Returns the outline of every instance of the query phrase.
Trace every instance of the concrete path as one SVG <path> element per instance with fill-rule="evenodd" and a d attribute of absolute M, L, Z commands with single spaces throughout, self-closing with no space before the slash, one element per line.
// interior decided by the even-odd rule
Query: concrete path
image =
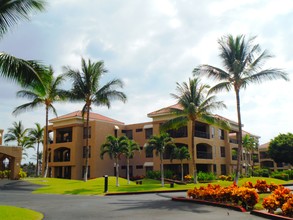
<path fill-rule="evenodd" d="M 171 197 L 176 196 L 185 196 L 185 193 L 163 193 L 136 195 L 114 196 L 87 196 L 65 195 L 55 195 L 33 194 L 30 192 L 38 186 L 21 181 L 12 181 L 5 184 L 0 184 L 0 205 L 10 205 L 32 209 L 43 213 L 47 220 L 51 219 L 58 220 L 68 219 L 72 220 L 79 219 L 113 219 L 126 220 L 130 219 L 149 220 L 149 219 L 156 220 L 166 219 L 171 220 L 176 219 L 183 220 L 181 219 L 222 220 L 235 219 L 239 220 L 264 219 L 259 217 L 244 213 L 211 206 L 188 203 L 184 203 L 171 201 Z"/>

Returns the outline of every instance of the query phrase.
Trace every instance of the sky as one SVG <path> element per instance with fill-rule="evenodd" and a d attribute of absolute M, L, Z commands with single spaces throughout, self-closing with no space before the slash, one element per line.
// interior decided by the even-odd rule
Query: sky
<path fill-rule="evenodd" d="M 293 37 L 293 1 L 289 0 L 278 1 L 270 0 L 211 0 L 207 1 L 195 0 L 81 0 L 49 0 L 45 12 L 34 14 L 30 21 L 22 21 L 0 40 L 0 50 L 20 58 L 38 60 L 44 64 L 52 66 L 56 76 L 63 73 L 63 67 L 68 66 L 75 69 L 80 69 L 81 63 L 81 57 L 95 62 L 103 60 L 108 73 L 103 76 L 102 84 L 117 77 L 123 81 L 125 85 L 122 91 L 127 95 L 128 100 L 125 104 L 117 101 L 113 102 L 111 108 L 93 106 L 93 112 L 98 113 L 129 124 L 151 121 L 146 115 L 153 111 L 175 104 L 176 100 L 171 97 L 170 93 L 176 93 L 176 83 L 186 82 L 193 77 L 192 70 L 199 65 L 206 64 L 224 68 L 220 59 L 218 40 L 228 34 L 236 35 L 243 34 L 248 38 L 257 36 L 254 42 L 274 56 L 264 64 L 263 68 L 279 68 L 287 72 L 291 81 L 276 80 L 259 84 L 251 84 L 246 89 L 241 91 L 241 111 L 244 130 L 261 137 L 260 144 L 268 142 L 280 133 L 292 132 L 293 117 L 291 116 L 293 107 L 292 97 L 293 89 L 292 73 L 293 69 L 293 45 L 291 41 Z M 16 92 L 21 89 L 17 84 L 0 77 L 0 129 L 4 129 L 4 134 L 14 121 L 21 121 L 28 128 L 34 127 L 36 122 L 45 125 L 45 109 L 41 108 L 15 116 L 11 114 L 16 107 L 30 101 L 16 97 Z M 232 91 L 221 93 L 217 95 L 219 101 L 223 101 L 228 108 L 212 112 L 237 121 L 235 93 Z M 58 115 L 62 115 L 81 109 L 84 104 L 80 103 L 55 103 Z M 217 82 L 202 77 L 201 81 L 212 86 Z M 67 81 L 63 87 L 69 89 L 71 84 Z M 49 118 L 56 117 L 51 113 Z"/>

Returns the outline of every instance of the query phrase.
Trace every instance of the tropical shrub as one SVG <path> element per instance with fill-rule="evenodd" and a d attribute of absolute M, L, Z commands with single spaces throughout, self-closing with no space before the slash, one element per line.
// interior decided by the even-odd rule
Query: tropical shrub
<path fill-rule="evenodd" d="M 175 177 L 174 176 L 174 172 L 170 170 L 165 170 L 164 173 L 164 177 L 168 179 L 174 179 Z"/>
<path fill-rule="evenodd" d="M 269 186 L 266 182 L 265 180 L 257 180 L 257 182 L 254 187 L 254 188 L 258 190 L 259 193 L 264 193 L 268 192 L 269 188 Z"/>
<path fill-rule="evenodd" d="M 213 173 L 207 173 L 200 171 L 198 174 L 197 179 L 198 177 L 198 181 L 211 181 L 216 179 L 216 175 Z"/>
<path fill-rule="evenodd" d="M 219 185 L 215 185 L 207 184 L 209 185 L 205 187 L 201 186 L 200 188 L 196 188 L 188 190 L 187 195 L 189 198 L 196 199 L 211 201 L 214 201 L 226 203 L 232 203 L 236 205 L 240 205 L 245 208 L 248 209 L 252 209 L 257 202 L 259 201 L 259 197 L 255 189 L 253 189 L 245 187 L 238 187 L 238 186 L 234 184 L 230 186 L 226 187 L 222 187 Z"/>
<path fill-rule="evenodd" d="M 193 177 L 189 174 L 184 176 L 184 180 L 187 182 L 191 182 L 193 179 Z"/>
<path fill-rule="evenodd" d="M 217 178 L 220 180 L 225 181 L 233 181 L 233 176 L 228 175 L 230 176 L 225 175 L 221 175 Z"/>
<path fill-rule="evenodd" d="M 273 172 L 271 175 L 272 179 L 273 178 L 279 179 L 287 181 L 289 180 L 289 174 L 282 172 Z"/>
<path fill-rule="evenodd" d="M 254 170 L 253 171 L 253 176 L 260 177 L 269 177 L 270 174 L 269 169 L 256 169 Z"/>
<path fill-rule="evenodd" d="M 23 178 L 27 177 L 27 173 L 23 171 L 23 170 L 21 167 L 19 174 L 19 178 Z"/>
<path fill-rule="evenodd" d="M 4 170 L 3 173 L 3 177 L 9 179 L 10 178 L 11 170 Z"/>
<path fill-rule="evenodd" d="M 293 180 L 293 170 L 286 170 L 282 172 L 289 175 L 289 179 L 292 180 Z"/>
<path fill-rule="evenodd" d="M 289 200 L 293 198 L 293 196 L 289 189 L 284 187 L 285 186 L 280 185 L 277 189 L 273 191 L 273 193 L 266 198 L 265 197 L 262 204 L 264 208 L 268 210 L 269 213 L 273 213 L 279 208 L 280 208 L 283 210 L 284 207 L 285 212 L 282 214 L 288 213 L 287 216 L 290 215 L 293 211 L 292 202 L 293 201 Z"/>
<path fill-rule="evenodd" d="M 147 178 L 151 179 L 155 179 L 156 180 L 161 178 L 161 174 L 160 171 L 147 171 L 146 176 Z"/>
<path fill-rule="evenodd" d="M 281 209 L 284 215 L 289 217 L 293 218 L 293 196 L 292 196 L 287 200 L 288 201 L 284 203 Z"/>

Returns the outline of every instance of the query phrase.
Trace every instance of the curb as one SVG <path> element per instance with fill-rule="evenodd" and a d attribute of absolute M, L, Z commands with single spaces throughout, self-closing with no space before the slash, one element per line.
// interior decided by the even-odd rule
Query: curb
<path fill-rule="evenodd" d="M 181 192 L 186 192 L 187 190 L 185 189 L 183 190 L 165 190 L 157 191 L 159 190 L 155 191 L 148 191 L 132 192 L 117 192 L 109 193 L 105 193 L 104 196 L 109 196 L 124 195 L 130 195 L 143 194 L 147 194 L 162 193 L 166 193 Z"/>
<path fill-rule="evenodd" d="M 187 202 L 194 203 L 209 205 L 220 207 L 231 209 L 237 211 L 244 212 L 248 212 L 243 207 L 234 205 L 227 204 L 214 202 L 203 200 L 194 199 L 190 199 L 182 197 L 173 197 L 172 200 L 173 201 Z"/>
<path fill-rule="evenodd" d="M 291 219 L 293 218 L 284 216 L 273 214 L 266 212 L 254 210 L 253 209 L 250 213 L 250 214 L 255 215 L 261 217 L 262 217 L 273 220 L 293 220 Z"/>

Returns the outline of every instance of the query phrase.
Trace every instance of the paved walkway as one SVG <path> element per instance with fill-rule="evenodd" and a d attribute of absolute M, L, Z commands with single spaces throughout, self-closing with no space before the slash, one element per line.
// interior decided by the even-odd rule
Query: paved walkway
<path fill-rule="evenodd" d="M 184 203 L 171 201 L 171 197 L 176 196 L 185 196 L 185 193 L 164 193 L 137 195 L 113 196 L 87 196 L 65 195 L 55 195 L 33 194 L 30 192 L 38 186 L 21 181 L 13 181 L 4 183 L 0 181 L 0 205 L 10 205 L 32 209 L 41 212 L 45 215 L 45 220 L 50 219 L 59 220 L 68 219 L 72 220 L 79 219 L 114 219 L 125 220 L 132 219 L 147 220 L 151 219 L 154 220 L 169 219 L 167 220 L 179 219 L 224 220 L 233 219 L 242 220 L 261 220 L 262 218 L 252 215 L 222 208 L 204 205 L 189 203 Z"/>

